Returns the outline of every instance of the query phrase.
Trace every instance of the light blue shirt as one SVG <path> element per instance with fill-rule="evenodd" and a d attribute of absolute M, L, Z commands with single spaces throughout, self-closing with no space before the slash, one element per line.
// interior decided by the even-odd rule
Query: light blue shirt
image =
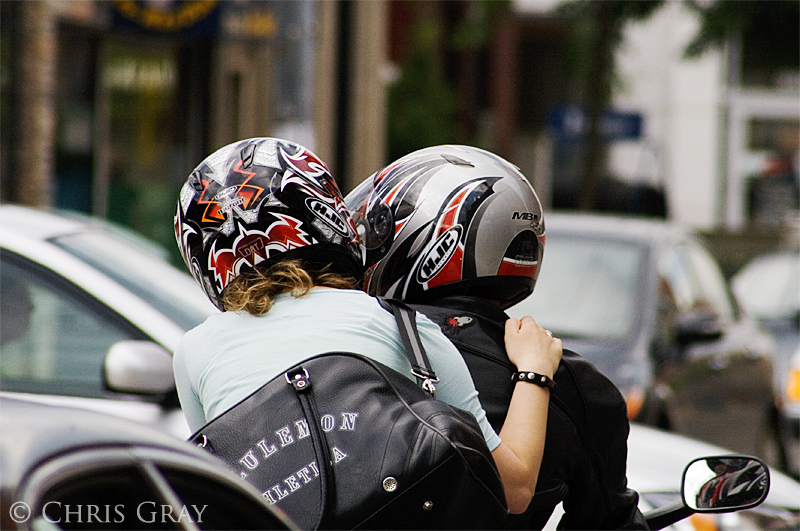
<path fill-rule="evenodd" d="M 382 308 L 374 298 L 361 291 L 319 288 L 298 299 L 287 293 L 276 296 L 274 305 L 267 314 L 256 316 L 245 313 L 227 312 L 211 315 L 206 321 L 185 334 L 176 349 L 173 361 L 176 383 L 181 405 L 191 430 L 195 432 L 209 421 L 223 413 L 284 371 L 315 355 L 335 351 L 351 352 L 364 355 L 406 375 L 414 381 L 394 316 Z M 478 421 L 490 450 L 494 450 L 501 441 L 488 422 L 466 365 L 458 351 L 434 323 L 421 314 L 417 314 L 418 330 L 432 367 L 441 381 L 436 387 L 436 398 L 473 414 Z"/>

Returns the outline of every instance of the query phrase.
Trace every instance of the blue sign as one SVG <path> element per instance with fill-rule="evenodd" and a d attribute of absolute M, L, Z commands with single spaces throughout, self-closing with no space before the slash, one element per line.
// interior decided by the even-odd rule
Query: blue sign
<path fill-rule="evenodd" d="M 557 139 L 566 140 L 583 140 L 588 133 L 589 121 L 584 110 L 577 106 L 559 106 L 552 109 L 548 114 L 547 124 Z M 641 138 L 642 133 L 643 119 L 642 114 L 635 112 L 628 112 L 609 109 L 603 112 L 600 125 L 602 137 L 607 141 L 620 140 L 635 140 Z"/>
<path fill-rule="evenodd" d="M 284 18 L 294 16 L 293 3 L 266 1 L 239 2 L 214 0 L 115 0 L 112 5 L 113 23 L 114 28 L 146 33 L 186 37 L 245 39 L 271 39 L 276 37 L 279 24 L 277 11 L 285 12 Z"/>
<path fill-rule="evenodd" d="M 220 1 L 216 0 L 169 0 L 162 2 L 152 2 L 145 0 L 114 0 L 113 5 L 113 25 L 115 29 L 131 30 L 148 33 L 193 36 L 212 37 L 216 32 L 218 25 Z"/>

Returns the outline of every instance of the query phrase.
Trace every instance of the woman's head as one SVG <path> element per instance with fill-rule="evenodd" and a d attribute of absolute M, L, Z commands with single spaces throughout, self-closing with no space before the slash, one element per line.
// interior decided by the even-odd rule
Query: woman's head
<path fill-rule="evenodd" d="M 302 268 L 309 272 L 324 271 L 347 277 L 360 278 L 363 264 L 355 226 L 344 204 L 342 196 L 324 163 L 309 150 L 293 142 L 272 138 L 254 138 L 233 143 L 216 151 L 198 165 L 182 187 L 175 220 L 176 240 L 189 270 L 213 303 L 220 309 L 225 309 L 222 292 L 239 276 L 249 272 L 256 275 L 285 260 L 302 260 Z"/>

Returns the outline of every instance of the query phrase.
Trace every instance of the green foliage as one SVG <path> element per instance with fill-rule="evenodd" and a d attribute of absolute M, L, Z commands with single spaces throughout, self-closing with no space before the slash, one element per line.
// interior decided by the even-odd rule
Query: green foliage
<path fill-rule="evenodd" d="M 561 4 L 556 11 L 558 15 L 571 20 L 571 34 L 567 50 L 569 61 L 568 70 L 577 82 L 585 85 L 589 76 L 596 76 L 598 73 L 594 67 L 604 54 L 609 59 L 622 43 L 624 26 L 629 22 L 645 20 L 664 4 L 664 0 L 573 0 Z M 610 67 L 601 73 L 602 79 L 593 78 L 589 83 L 601 82 L 609 89 L 615 75 L 613 61 L 608 61 Z M 605 38 L 601 38 L 601 34 L 605 34 Z"/>
<path fill-rule="evenodd" d="M 450 39 L 455 50 L 477 50 L 487 45 L 490 39 L 492 25 L 498 16 L 511 10 L 511 0 L 483 0 L 470 2 L 466 16 L 459 20 Z"/>
<path fill-rule="evenodd" d="M 487 49 L 491 40 L 494 23 L 498 17 L 510 12 L 511 0 L 474 0 L 457 4 L 464 9 L 456 9 L 458 18 L 447 35 L 443 27 L 443 19 L 430 15 L 437 10 L 427 10 L 422 2 L 416 4 L 416 24 L 409 37 L 410 52 L 401 66 L 401 76 L 388 90 L 388 158 L 393 160 L 410 152 L 427 146 L 448 143 L 469 143 L 475 145 L 482 143 L 476 138 L 462 138 L 466 133 L 459 125 L 459 103 L 457 91 L 445 73 L 449 53 L 478 54 Z"/>
<path fill-rule="evenodd" d="M 800 24 L 800 2 L 793 0 L 718 0 L 703 8 L 695 3 L 690 4 L 700 13 L 701 27 L 694 39 L 686 46 L 686 57 L 697 57 L 710 48 L 722 46 L 733 34 L 756 34 L 766 42 L 781 37 L 795 36 L 794 41 L 783 42 L 782 49 L 789 43 L 796 53 L 799 44 L 796 38 Z M 777 50 L 778 46 L 771 46 Z"/>
<path fill-rule="evenodd" d="M 797 70 L 800 66 L 800 3 L 796 0 L 718 0 L 706 6 L 700 6 L 695 1 L 691 3 L 700 16 L 701 26 L 696 36 L 685 48 L 685 58 L 696 58 L 709 49 L 721 47 L 733 37 L 741 39 L 745 66 L 769 72 L 785 69 Z"/>
<path fill-rule="evenodd" d="M 557 9 L 557 14 L 564 16 L 578 18 L 595 18 L 601 10 L 610 13 L 611 17 L 618 26 L 630 21 L 644 20 L 651 16 L 654 11 L 663 4 L 665 0 L 574 0 L 561 4 Z"/>
<path fill-rule="evenodd" d="M 457 100 L 455 90 L 448 84 L 437 60 L 437 49 L 440 44 L 441 30 L 436 22 L 431 20 L 423 20 L 417 25 L 412 42 L 412 50 L 398 80 L 390 87 L 388 98 L 388 160 L 394 160 L 410 152 L 427 146 L 457 142 Z"/>

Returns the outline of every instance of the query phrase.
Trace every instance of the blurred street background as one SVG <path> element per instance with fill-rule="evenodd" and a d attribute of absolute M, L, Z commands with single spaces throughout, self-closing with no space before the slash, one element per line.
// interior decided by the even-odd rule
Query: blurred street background
<path fill-rule="evenodd" d="M 384 164 L 414 149 L 440 143 L 467 143 L 489 149 L 515 162 L 532 181 L 547 209 L 574 209 L 641 213 L 684 223 L 705 233 L 726 274 L 731 274 L 752 256 L 779 245 L 797 231 L 797 173 L 799 117 L 798 2 L 758 0 L 579 1 L 535 0 L 493 1 L 414 1 L 4 0 L 1 5 L 2 142 L 0 146 L 1 202 L 76 210 L 114 220 L 160 242 L 179 260 L 170 224 L 179 186 L 203 156 L 232 141 L 251 136 L 281 136 L 307 145 L 328 163 L 345 193 Z"/>
<path fill-rule="evenodd" d="M 313 150 L 327 164 L 345 194 L 389 162 L 416 149 L 446 143 L 469 144 L 493 151 L 519 166 L 542 200 L 549 242 L 537 291 L 517 310 L 536 319 L 604 370 L 625 395 L 631 420 L 762 457 L 773 467 L 800 478 L 800 0 L 1 0 L 0 5 L 0 257 L 3 261 L 0 374 L 2 392 L 83 400 L 78 407 L 108 407 L 123 417 L 132 406 L 148 406 L 151 423 L 185 439 L 186 427 L 175 395 L 169 354 L 183 333 L 214 312 L 186 272 L 174 240 L 173 219 L 180 187 L 198 162 L 222 146 L 248 137 L 273 136 L 295 141 Z M 150 379 L 161 374 L 165 388 L 126 386 L 108 359 L 141 356 L 128 339 L 163 349 L 158 365 L 146 357 Z M 653 466 L 677 444 L 634 428 L 629 477 L 653 477 Z M 792 483 L 793 506 L 785 528 L 796 529 L 800 483 Z M 674 473 L 687 463 L 685 452 L 661 463 Z M 65 211 L 58 217 L 39 210 Z"/>

